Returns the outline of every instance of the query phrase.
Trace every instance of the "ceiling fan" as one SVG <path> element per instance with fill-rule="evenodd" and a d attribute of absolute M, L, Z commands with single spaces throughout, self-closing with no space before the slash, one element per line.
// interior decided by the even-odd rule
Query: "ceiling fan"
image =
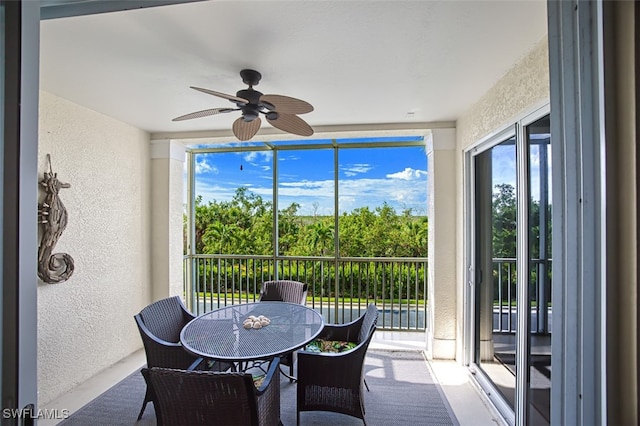
<path fill-rule="evenodd" d="M 259 130 L 261 123 L 260 114 L 263 114 L 271 125 L 285 132 L 303 136 L 311 136 L 315 131 L 302 119 L 296 114 L 304 114 L 313 111 L 313 106 L 305 101 L 287 96 L 271 94 L 264 94 L 252 88 L 260 82 L 261 74 L 257 71 L 249 69 L 244 69 L 239 72 L 243 82 L 249 86 L 246 90 L 239 90 L 235 96 L 198 87 L 190 86 L 195 90 L 226 99 L 236 104 L 237 108 L 214 108 L 194 112 L 174 118 L 172 121 L 181 121 L 237 111 L 241 111 L 242 115 L 233 124 L 232 129 L 235 136 L 241 141 L 250 140 Z"/>

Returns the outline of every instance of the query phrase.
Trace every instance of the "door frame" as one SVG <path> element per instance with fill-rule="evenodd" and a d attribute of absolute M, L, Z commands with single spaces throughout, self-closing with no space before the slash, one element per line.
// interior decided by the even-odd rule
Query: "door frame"
<path fill-rule="evenodd" d="M 464 213 L 464 250 L 466 275 L 464 296 L 463 343 L 464 347 L 463 362 L 468 368 L 475 380 L 498 411 L 510 425 L 525 424 L 528 417 L 529 404 L 523 402 L 528 400 L 528 389 L 524 389 L 523 381 L 516 376 L 516 397 L 514 410 L 502 396 L 489 378 L 474 360 L 476 336 L 475 319 L 476 263 L 475 265 L 476 229 L 473 212 L 475 211 L 475 156 L 487 151 L 510 137 L 516 137 L 516 169 L 517 179 L 516 192 L 518 211 L 518 233 L 517 250 L 518 258 L 524 257 L 517 266 L 525 265 L 528 271 L 528 185 L 522 185 L 523 179 L 528 179 L 529 172 L 528 165 L 528 147 L 524 132 L 525 127 L 550 113 L 550 105 L 546 103 L 541 106 L 537 106 L 523 114 L 511 123 L 490 134 L 463 150 Z M 529 336 L 531 327 L 527 326 L 528 334 L 516 333 L 517 354 L 526 354 L 530 348 Z M 524 371 L 527 367 L 527 358 L 523 355 L 519 355 L 516 360 L 519 371 Z M 518 291 L 518 305 L 525 299 L 528 305 L 528 292 Z M 518 275 L 517 289 L 528 288 L 519 280 L 525 280 L 527 276 Z M 518 310 L 518 323 L 520 324 L 528 311 Z M 520 152 L 526 152 L 523 160 Z"/>
<path fill-rule="evenodd" d="M 39 60 L 39 40 L 40 2 L 26 1 L 3 1 L 4 20 L 1 30 L 5 44 L 2 54 L 2 69 L 0 76 L 3 80 L 0 152 L 0 167 L 2 172 L 1 217 L 2 253 L 0 257 L 2 276 L 1 305 L 2 331 L 1 396 L 3 412 L 3 424 L 31 424 L 36 416 L 37 396 L 37 279 L 35 266 L 37 262 L 37 190 L 38 186 L 37 163 L 38 134 Z M 7 413 L 5 409 L 14 410 Z"/>

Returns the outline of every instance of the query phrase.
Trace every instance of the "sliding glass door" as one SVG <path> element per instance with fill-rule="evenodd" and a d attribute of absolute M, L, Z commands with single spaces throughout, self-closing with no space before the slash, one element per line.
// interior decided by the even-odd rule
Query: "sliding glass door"
<path fill-rule="evenodd" d="M 471 365 L 479 381 L 502 412 L 513 424 L 548 425 L 550 420 L 551 336 L 551 241 L 550 171 L 551 167 L 549 117 L 539 113 L 517 123 L 511 128 L 469 151 L 467 155 L 469 178 L 468 198 L 471 208 L 467 218 L 469 241 L 468 260 L 471 273 L 469 297 L 472 301 L 471 324 Z"/>

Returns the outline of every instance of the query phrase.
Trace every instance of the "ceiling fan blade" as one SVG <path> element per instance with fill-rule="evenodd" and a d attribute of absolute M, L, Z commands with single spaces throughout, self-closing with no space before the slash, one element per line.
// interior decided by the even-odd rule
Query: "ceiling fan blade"
<path fill-rule="evenodd" d="M 274 106 L 274 108 L 270 108 L 267 106 L 268 109 L 273 109 L 280 113 L 291 114 L 301 114 L 308 113 L 314 110 L 313 106 L 307 102 L 299 99 L 281 95 L 267 94 L 260 97 L 260 101 L 264 103 L 265 102 Z"/>
<path fill-rule="evenodd" d="M 267 121 L 273 126 L 279 129 L 289 133 L 296 134 L 302 136 L 311 136 L 314 132 L 312 128 L 302 119 L 295 115 L 282 113 L 278 113 L 277 118 L 271 119 L 267 115 Z"/>
<path fill-rule="evenodd" d="M 239 104 L 245 105 L 249 103 L 249 100 L 235 96 L 203 88 L 196 87 L 194 86 L 190 86 L 192 89 L 208 94 L 223 98 Z"/>
<path fill-rule="evenodd" d="M 223 113 L 226 113 L 239 110 L 240 109 L 228 108 L 215 108 L 209 109 L 190 113 L 175 118 L 171 121 L 180 121 L 210 116 Z"/>
<path fill-rule="evenodd" d="M 261 125 L 261 121 L 259 117 L 258 117 L 251 121 L 245 121 L 243 117 L 241 117 L 234 121 L 232 128 L 234 135 L 241 141 L 246 141 L 251 139 L 258 131 Z"/>

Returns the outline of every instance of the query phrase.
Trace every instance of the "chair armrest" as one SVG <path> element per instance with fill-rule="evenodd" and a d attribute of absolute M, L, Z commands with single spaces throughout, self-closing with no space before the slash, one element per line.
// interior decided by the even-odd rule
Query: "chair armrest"
<path fill-rule="evenodd" d="M 148 367 L 161 367 L 182 369 L 186 369 L 196 361 L 198 357 L 187 352 L 179 342 L 170 342 L 163 340 L 152 334 L 138 316 L 135 317 L 145 349 L 146 358 Z"/>
<path fill-rule="evenodd" d="M 325 325 L 320 333 L 317 337 L 318 338 L 326 340 L 333 340 L 342 341 L 357 342 L 358 335 L 362 324 L 363 318 L 359 318 L 351 322 L 343 324 L 329 324 Z"/>
<path fill-rule="evenodd" d="M 203 364 L 204 364 L 204 359 L 202 358 L 198 358 L 186 369 L 190 371 L 196 370 L 200 370 L 201 369 Z"/>
<path fill-rule="evenodd" d="M 329 340 L 344 341 L 349 341 L 349 337 L 357 336 L 357 333 L 352 332 L 350 328 L 345 325 L 325 325 L 321 331 L 316 338 L 317 339 Z"/>
<path fill-rule="evenodd" d="M 259 424 L 264 425 L 281 425 L 280 400 L 280 383 L 279 366 L 280 362 L 279 358 L 274 358 L 271 363 L 266 376 L 260 388 L 256 390 L 256 395 L 258 410 Z"/>
<path fill-rule="evenodd" d="M 178 298 L 178 302 L 182 311 L 184 324 L 196 318 L 196 316 L 187 309 L 182 300 L 183 299 Z"/>
<path fill-rule="evenodd" d="M 145 339 L 150 340 L 160 345 L 167 346 L 176 346 L 181 347 L 182 345 L 178 342 L 169 342 L 159 338 L 152 333 L 137 314 L 134 318 L 136 323 Z"/>
<path fill-rule="evenodd" d="M 256 394 L 259 395 L 263 394 L 271 383 L 274 376 L 274 374 L 279 381 L 279 377 L 277 374 L 279 370 L 278 369 L 280 362 L 280 358 L 276 357 L 271 361 L 264 380 L 261 385 L 256 391 Z"/>

